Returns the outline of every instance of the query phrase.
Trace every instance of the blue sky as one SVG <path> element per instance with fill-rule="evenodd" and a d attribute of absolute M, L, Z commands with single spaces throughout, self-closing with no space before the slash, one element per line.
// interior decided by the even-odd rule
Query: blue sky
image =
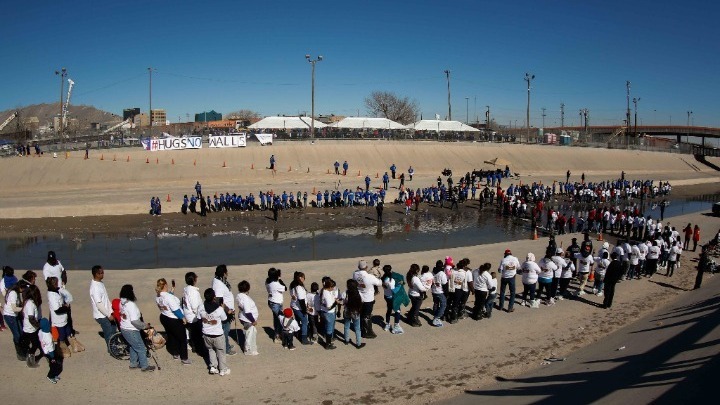
<path fill-rule="evenodd" d="M 148 67 L 153 66 L 153 108 L 165 108 L 171 121 L 211 109 L 224 113 L 244 108 L 268 115 L 310 112 L 310 67 L 303 55 L 324 55 L 316 70 L 315 114 L 365 115 L 364 98 L 377 89 L 416 99 L 424 118 L 447 115 L 447 87 L 444 70 L 451 69 L 452 119 L 466 121 L 466 97 L 471 122 L 478 115 L 482 121 L 486 104 L 499 124 L 524 125 L 527 93 L 524 72 L 537 75 L 532 84 L 531 125 L 542 126 L 541 107 L 547 107 L 546 126 L 560 125 L 560 102 L 565 104 L 565 123 L 579 125 L 578 109 L 589 108 L 591 124 L 620 124 L 625 116 L 626 97 L 625 80 L 631 80 L 631 97 L 639 97 L 638 116 L 644 124 L 686 124 L 689 109 L 695 125 L 720 126 L 719 101 L 720 32 L 715 25 L 720 9 L 715 2 L 689 0 L 683 2 L 651 1 L 374 1 L 351 2 L 337 1 L 215 1 L 199 2 L 155 0 L 114 2 L 77 0 L 70 2 L 57 1 L 9 2 L 2 7 L 5 17 L 0 28 L 0 70 L 3 74 L 0 109 L 59 100 L 59 80 L 53 71 L 65 66 L 76 83 L 71 104 L 88 104 L 120 115 L 125 107 L 148 108 Z"/>

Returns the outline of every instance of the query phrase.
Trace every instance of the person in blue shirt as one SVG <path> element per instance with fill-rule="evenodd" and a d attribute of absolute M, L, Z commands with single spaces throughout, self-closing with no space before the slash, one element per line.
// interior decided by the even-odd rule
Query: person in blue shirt
<path fill-rule="evenodd" d="M 155 198 L 153 197 L 151 197 L 150 204 L 150 209 L 149 213 L 154 216 L 155 214 Z"/>
<path fill-rule="evenodd" d="M 303 195 L 303 208 L 307 208 L 307 202 L 308 196 L 307 192 L 304 192 Z"/>
<path fill-rule="evenodd" d="M 260 208 L 261 210 L 265 210 L 266 208 L 266 196 L 264 192 L 262 191 L 261 190 L 259 195 L 260 199 Z"/>
<path fill-rule="evenodd" d="M 335 174 L 338 175 L 339 175 L 339 169 L 340 163 L 337 161 L 335 161 L 334 166 Z"/>
<path fill-rule="evenodd" d="M 385 172 L 382 178 L 383 180 L 383 187 L 386 191 L 388 189 L 389 183 L 389 177 L 387 172 Z"/>
<path fill-rule="evenodd" d="M 209 196 L 208 195 L 206 199 L 207 209 L 209 211 L 214 211 L 213 206 L 211 202 L 211 197 Z"/>
<path fill-rule="evenodd" d="M 412 181 L 414 173 L 414 170 L 412 166 L 410 166 L 408 170 L 409 180 L 410 181 Z"/>
<path fill-rule="evenodd" d="M 293 193 L 290 193 L 288 198 L 290 202 L 286 203 L 286 207 L 287 209 L 287 204 L 289 204 L 289 207 L 292 208 L 296 208 L 295 201 L 295 199 Z"/>
<path fill-rule="evenodd" d="M 317 208 L 321 208 L 322 206 L 322 193 L 319 191 L 318 190 L 316 197 L 316 202 Z"/>
<path fill-rule="evenodd" d="M 351 192 L 348 195 L 348 207 L 352 207 L 354 204 L 355 197 L 355 193 Z"/>
<path fill-rule="evenodd" d="M 392 179 L 395 179 L 396 177 L 396 167 L 394 163 L 390 166 L 391 175 L 392 173 Z"/>
<path fill-rule="evenodd" d="M 185 196 L 184 194 L 183 203 L 181 207 L 181 211 L 183 214 L 187 214 L 189 200 L 186 194 Z"/>
<path fill-rule="evenodd" d="M 347 171 L 349 167 L 348 162 L 345 160 L 343 164 L 343 174 L 344 176 L 347 175 Z"/>
<path fill-rule="evenodd" d="M 384 203 L 386 192 L 386 190 L 385 189 L 381 189 L 380 192 L 380 200 L 383 204 Z"/>
<path fill-rule="evenodd" d="M 250 211 L 254 211 L 255 207 L 255 197 L 252 192 L 251 194 L 248 196 L 248 206 Z"/>
<path fill-rule="evenodd" d="M 369 176 L 370 175 L 366 175 L 365 179 L 366 191 L 369 191 L 369 188 L 371 180 Z"/>
<path fill-rule="evenodd" d="M 196 196 L 192 195 L 191 195 L 189 208 L 191 213 L 195 214 L 196 212 L 196 206 L 197 200 Z"/>
<path fill-rule="evenodd" d="M 214 199 L 214 208 L 216 212 L 220 212 L 221 210 L 221 206 L 220 201 L 217 194 L 215 194 Z"/>
<path fill-rule="evenodd" d="M 329 206 L 330 204 L 330 194 L 328 190 L 325 190 L 324 194 L 324 198 L 325 206 Z"/>
<path fill-rule="evenodd" d="M 200 181 L 197 181 L 195 187 L 196 194 L 197 198 L 202 198 L 201 185 L 199 182 Z"/>
<path fill-rule="evenodd" d="M 288 207 L 288 196 L 286 192 L 284 190 L 281 196 L 282 200 L 282 205 L 283 209 L 287 209 Z"/>
<path fill-rule="evenodd" d="M 161 216 L 161 203 L 159 197 L 155 197 L 155 215 L 157 216 Z"/>
<path fill-rule="evenodd" d="M 270 168 L 271 170 L 275 170 L 276 159 L 275 158 L 273 153 L 270 158 Z"/>

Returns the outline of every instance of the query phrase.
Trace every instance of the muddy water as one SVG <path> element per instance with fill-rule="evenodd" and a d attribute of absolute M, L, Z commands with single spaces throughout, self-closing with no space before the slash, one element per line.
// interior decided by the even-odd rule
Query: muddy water
<path fill-rule="evenodd" d="M 17 238 L 0 238 L 0 252 L 3 264 L 9 264 L 18 269 L 40 269 L 48 250 L 55 250 L 67 269 L 88 269 L 95 264 L 100 264 L 109 269 L 184 267 L 213 267 L 220 263 L 237 265 L 319 260 L 357 256 L 371 257 L 377 255 L 475 245 L 521 239 L 530 236 L 530 223 L 526 220 L 500 215 L 495 208 L 487 208 L 480 213 L 474 209 L 430 211 L 410 214 L 378 226 L 376 222 L 366 217 L 361 223 L 324 230 L 285 230 L 273 226 L 253 230 L 247 229 L 211 232 L 174 231 L 150 232 L 141 236 L 133 236 L 104 233 L 92 233 L 81 236 L 45 235 Z M 702 211 L 710 211 L 713 201 L 720 201 L 719 194 L 674 199 L 665 211 L 666 220 L 673 216 Z M 645 214 L 658 218 L 660 209 L 648 207 Z M 685 224 L 672 224 L 681 228 Z M 573 207 L 580 211 L 584 207 Z"/>

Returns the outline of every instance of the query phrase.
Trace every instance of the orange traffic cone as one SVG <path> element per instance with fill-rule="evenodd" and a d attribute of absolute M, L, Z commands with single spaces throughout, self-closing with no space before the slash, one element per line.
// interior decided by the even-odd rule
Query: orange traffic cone
<path fill-rule="evenodd" d="M 171 161 L 171 164 L 174 165 L 174 157 Z"/>
<path fill-rule="evenodd" d="M 146 163 L 149 164 L 149 158 L 146 158 Z"/>
<path fill-rule="evenodd" d="M 535 228 L 534 231 L 533 235 L 532 240 L 538 240 L 537 228 Z"/>
<path fill-rule="evenodd" d="M 156 158 L 156 164 L 159 164 L 159 158 Z"/>
<path fill-rule="evenodd" d="M 594 275 L 594 271 L 591 271 L 588 278 L 588 281 L 594 281 L 595 279 Z"/>
<path fill-rule="evenodd" d="M 312 193 L 314 196 L 317 192 L 316 191 L 316 189 L 314 186 Z"/>
<path fill-rule="evenodd" d="M 104 154 L 101 154 L 101 158 L 100 159 L 101 161 L 104 160 Z"/>
<path fill-rule="evenodd" d="M 252 163 L 251 166 L 251 170 L 254 170 L 254 163 Z"/>
<path fill-rule="evenodd" d="M 225 168 L 226 167 L 226 163 L 224 160 L 223 163 L 222 167 Z"/>
<path fill-rule="evenodd" d="M 65 154 L 65 159 L 69 159 L 68 158 L 69 155 L 67 151 Z"/>
<path fill-rule="evenodd" d="M 310 171 L 308 166 L 307 171 L 308 174 Z"/>
<path fill-rule="evenodd" d="M 598 235 L 597 241 L 602 241 L 604 240 L 603 238 L 602 233 L 601 231 Z"/>
<path fill-rule="evenodd" d="M 129 162 L 130 160 L 130 158 L 128 154 L 126 162 Z"/>
<path fill-rule="evenodd" d="M 362 176 L 361 175 L 361 173 L 359 169 L 357 176 L 358 177 Z"/>
<path fill-rule="evenodd" d="M 193 165 L 196 166 L 196 160 L 194 160 Z"/>
<path fill-rule="evenodd" d="M 113 161 L 116 161 L 116 155 L 113 156 Z"/>
<path fill-rule="evenodd" d="M 167 200 L 165 201 L 170 202 L 171 202 L 170 194 L 167 195 Z"/>
<path fill-rule="evenodd" d="M 376 178 L 379 178 L 379 172 L 376 172 Z"/>
<path fill-rule="evenodd" d="M 292 170 L 291 166 L 289 166 L 288 172 L 291 172 Z"/>
<path fill-rule="evenodd" d="M 330 170 L 328 168 L 327 173 L 328 174 L 330 174 Z"/>

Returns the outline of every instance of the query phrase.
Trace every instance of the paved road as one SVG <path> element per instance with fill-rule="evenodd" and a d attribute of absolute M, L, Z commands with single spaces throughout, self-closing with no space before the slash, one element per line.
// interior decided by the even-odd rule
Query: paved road
<path fill-rule="evenodd" d="M 569 356 L 565 362 L 555 362 L 516 378 L 508 379 L 496 376 L 497 384 L 476 390 L 468 390 L 463 395 L 443 401 L 439 404 L 580 404 L 590 403 L 623 404 L 678 404 L 715 397 L 714 388 L 720 386 L 718 375 L 720 369 L 720 276 L 706 277 L 703 287 L 698 290 L 684 293 L 673 303 L 609 335 L 598 342 Z"/>

